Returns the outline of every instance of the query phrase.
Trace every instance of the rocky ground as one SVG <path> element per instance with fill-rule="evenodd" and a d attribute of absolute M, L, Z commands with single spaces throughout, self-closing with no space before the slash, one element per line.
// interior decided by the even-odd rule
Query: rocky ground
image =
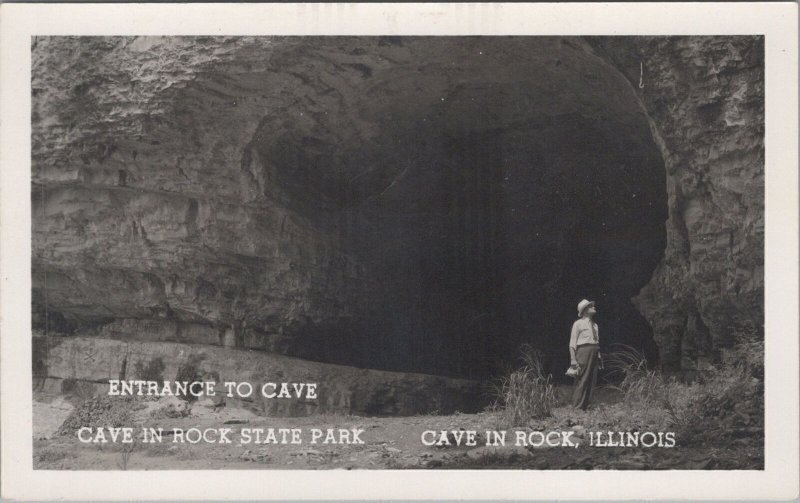
<path fill-rule="evenodd" d="M 473 414 L 432 415 L 403 417 L 363 417 L 348 415 L 320 415 L 298 418 L 261 418 L 243 409 L 223 408 L 216 411 L 204 404 L 195 404 L 189 410 L 173 399 L 134 402 L 130 417 L 114 419 L 133 424 L 164 428 L 167 432 L 173 428 L 231 428 L 232 444 L 204 443 L 191 444 L 175 442 L 166 434 L 162 443 L 104 444 L 79 442 L 71 426 L 74 421 L 73 406 L 63 399 L 34 403 L 34 467 L 38 469 L 93 470 L 226 469 L 430 469 L 470 468 L 525 469 L 715 469 L 763 468 L 763 449 L 757 432 L 742 428 L 736 435 L 678 438 L 674 448 L 616 447 L 592 447 L 588 445 L 589 431 L 649 430 L 670 431 L 659 410 L 631 410 L 613 391 L 605 390 L 600 396 L 597 405 L 585 413 L 563 406 L 554 409 L 550 418 L 530 422 L 525 428 L 508 428 L 506 446 L 486 446 L 486 430 L 505 430 L 498 413 L 489 411 Z M 303 444 L 240 444 L 241 433 L 244 428 L 302 428 Z M 514 440 L 516 430 L 528 433 L 536 430 L 571 432 L 570 437 L 578 446 L 538 447 L 516 446 Z M 428 446 L 420 441 L 425 430 L 442 431 L 476 430 L 476 446 Z M 361 445 L 310 443 L 311 431 L 315 429 L 363 429 Z M 103 409 L 103 399 L 95 401 L 95 408 Z M 451 432 L 447 438 L 455 445 L 455 438 Z M 561 389 L 562 398 L 569 389 Z"/>

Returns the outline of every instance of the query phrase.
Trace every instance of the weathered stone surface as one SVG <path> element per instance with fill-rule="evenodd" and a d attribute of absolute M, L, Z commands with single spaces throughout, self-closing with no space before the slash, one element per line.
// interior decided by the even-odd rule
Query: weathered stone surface
<path fill-rule="evenodd" d="M 763 48 L 758 38 L 685 38 L 369 38 L 44 38 L 33 40 L 33 249 L 34 323 L 51 331 L 97 331 L 104 337 L 126 340 L 189 342 L 269 351 L 317 360 L 378 368 L 483 376 L 512 359 L 520 341 L 544 348 L 553 370 L 561 369 L 575 302 L 587 295 L 603 305 L 605 340 L 646 345 L 650 330 L 629 302 L 632 296 L 652 327 L 664 363 L 691 366 L 730 342 L 731 334 L 750 323 L 759 328 L 763 314 Z M 644 61 L 644 89 L 638 88 L 639 60 Z"/>
<path fill-rule="evenodd" d="M 303 416 L 319 413 L 366 415 L 407 415 L 436 412 L 447 414 L 457 411 L 472 412 L 478 411 L 482 403 L 477 382 L 420 374 L 387 372 L 314 362 L 257 351 L 224 348 L 205 345 L 158 342 L 128 342 L 101 338 L 77 337 L 47 337 L 47 349 L 40 362 L 50 379 L 85 381 L 96 384 L 98 393 L 108 393 L 108 379 L 124 379 L 179 380 L 180 368 L 191 364 L 201 376 L 214 372 L 219 373 L 219 383 L 228 381 L 249 382 L 255 388 L 251 399 L 225 399 L 260 415 L 271 416 Z M 317 400 L 306 399 L 264 398 L 259 395 L 260 387 L 267 382 L 318 383 Z M 154 360 L 159 362 L 154 368 L 162 368 L 160 375 L 140 376 L 136 369 L 147 368 Z"/>
<path fill-rule="evenodd" d="M 763 333 L 764 271 L 764 40 L 759 36 L 736 37 L 628 37 L 591 39 L 600 54 L 620 69 L 635 88 L 646 109 L 666 165 L 669 208 L 666 254 L 650 282 L 634 301 L 652 325 L 665 367 L 694 369 L 719 356 L 720 349 L 731 345 L 737 333 Z M 641 77 L 643 88 L 639 88 L 641 62 L 643 70 Z"/>
<path fill-rule="evenodd" d="M 606 307 L 609 337 L 641 339 L 648 328 L 628 300 L 645 284 L 661 253 L 666 212 L 661 161 L 640 106 L 620 74 L 591 53 L 589 46 L 578 38 L 284 38 L 199 38 L 36 39 L 34 50 L 33 208 L 34 216 L 34 300 L 39 326 L 44 305 L 56 330 L 108 325 L 100 331 L 105 337 L 199 342 L 267 350 L 318 360 L 372 367 L 480 377 L 515 359 L 518 344 L 526 341 L 546 349 L 553 366 L 561 368 L 575 303 L 583 296 L 595 296 Z"/>

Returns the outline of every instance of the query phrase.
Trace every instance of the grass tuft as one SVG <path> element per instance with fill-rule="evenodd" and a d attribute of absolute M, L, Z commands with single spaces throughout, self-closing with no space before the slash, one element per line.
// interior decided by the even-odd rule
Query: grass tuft
<path fill-rule="evenodd" d="M 500 423 L 507 427 L 524 426 L 532 419 L 537 419 L 550 416 L 552 409 L 556 406 L 557 398 L 550 374 L 545 374 L 542 362 L 542 353 L 528 345 L 523 345 L 521 349 L 522 366 L 497 380 L 491 387 L 491 393 L 494 397 L 493 410 L 499 412 L 500 418 Z"/>

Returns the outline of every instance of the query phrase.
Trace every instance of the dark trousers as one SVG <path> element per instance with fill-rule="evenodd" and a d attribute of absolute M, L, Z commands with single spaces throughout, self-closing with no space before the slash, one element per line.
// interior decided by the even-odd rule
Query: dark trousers
<path fill-rule="evenodd" d="M 572 403 L 574 407 L 586 410 L 590 402 L 592 393 L 597 381 L 599 345 L 593 344 L 585 344 L 577 347 L 576 354 L 576 359 L 581 368 L 581 372 L 576 381 L 572 399 Z"/>

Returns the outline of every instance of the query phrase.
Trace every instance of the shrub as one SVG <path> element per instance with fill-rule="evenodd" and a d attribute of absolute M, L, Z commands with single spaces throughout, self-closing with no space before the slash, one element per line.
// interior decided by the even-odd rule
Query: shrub
<path fill-rule="evenodd" d="M 130 443 L 120 443 L 117 449 L 119 453 L 119 456 L 117 462 L 117 466 L 119 469 L 124 471 L 128 469 L 129 462 L 131 457 L 137 446 L 135 441 Z"/>
<path fill-rule="evenodd" d="M 94 383 L 91 382 L 70 377 L 62 379 L 60 389 L 62 394 L 73 404 L 79 404 L 95 396 L 96 389 Z"/>
<path fill-rule="evenodd" d="M 166 367 L 161 357 L 155 357 L 145 365 L 140 361 L 135 364 L 134 369 L 135 374 L 139 380 L 163 382 L 163 373 Z"/>
<path fill-rule="evenodd" d="M 194 354 L 189 356 L 186 362 L 180 365 L 176 374 L 175 380 L 179 382 L 188 382 L 199 381 L 203 379 L 203 373 L 199 367 L 205 356 Z M 179 395 L 179 398 L 188 402 L 196 401 L 196 397 L 188 393 L 184 395 Z"/>
<path fill-rule="evenodd" d="M 178 402 L 178 404 L 174 403 L 169 403 L 163 407 L 157 408 L 151 411 L 150 417 L 155 419 L 172 418 L 181 418 L 188 417 L 191 413 L 190 407 L 189 403 Z"/>
<path fill-rule="evenodd" d="M 731 349 L 727 358 L 727 366 L 734 367 L 743 373 L 750 376 L 763 381 L 764 377 L 764 343 L 763 334 L 753 330 L 749 330 L 736 335 L 735 344 Z"/>
<path fill-rule="evenodd" d="M 695 421 L 686 421 L 684 426 L 688 428 L 701 425 L 710 419 L 720 429 L 722 434 L 734 434 L 741 429 L 763 430 L 764 412 L 764 341 L 753 334 L 742 334 L 737 337 L 737 341 L 723 362 L 709 371 L 694 388 L 698 391 L 697 396 L 686 407 L 690 415 L 694 416 Z"/>
<path fill-rule="evenodd" d="M 624 345 L 618 345 L 623 349 L 607 354 L 604 359 L 604 364 L 608 371 L 608 377 L 612 380 L 618 380 L 619 384 L 615 388 L 622 392 L 626 402 L 652 404 L 659 402 L 663 397 L 667 383 L 661 372 L 655 369 L 650 369 L 643 353 L 630 346 Z"/>
<path fill-rule="evenodd" d="M 621 381 L 617 387 L 623 394 L 627 404 L 637 407 L 656 407 L 664 412 L 669 424 L 680 432 L 682 437 L 709 437 L 714 440 L 743 431 L 751 433 L 763 429 L 763 410 L 764 342 L 757 334 L 746 333 L 737 336 L 735 345 L 731 348 L 723 362 L 701 373 L 695 383 L 687 384 L 674 379 L 668 379 L 659 371 L 649 369 L 643 355 L 634 349 L 627 347 L 606 357 L 607 366 Z M 709 435 L 709 423 L 714 425 L 713 437 Z"/>
<path fill-rule="evenodd" d="M 139 406 L 132 397 L 118 397 L 100 396 L 86 400 L 73 410 L 58 430 L 57 435 L 73 435 L 82 427 L 98 428 L 103 427 L 132 427 L 136 424 L 134 412 Z"/>
<path fill-rule="evenodd" d="M 527 424 L 530 419 L 536 419 L 549 416 L 557 401 L 551 375 L 544 373 L 541 353 L 530 346 L 524 345 L 521 349 L 523 365 L 495 382 L 492 388 L 492 393 L 495 397 L 493 408 L 500 412 L 500 421 L 508 427 L 523 426 Z"/>

